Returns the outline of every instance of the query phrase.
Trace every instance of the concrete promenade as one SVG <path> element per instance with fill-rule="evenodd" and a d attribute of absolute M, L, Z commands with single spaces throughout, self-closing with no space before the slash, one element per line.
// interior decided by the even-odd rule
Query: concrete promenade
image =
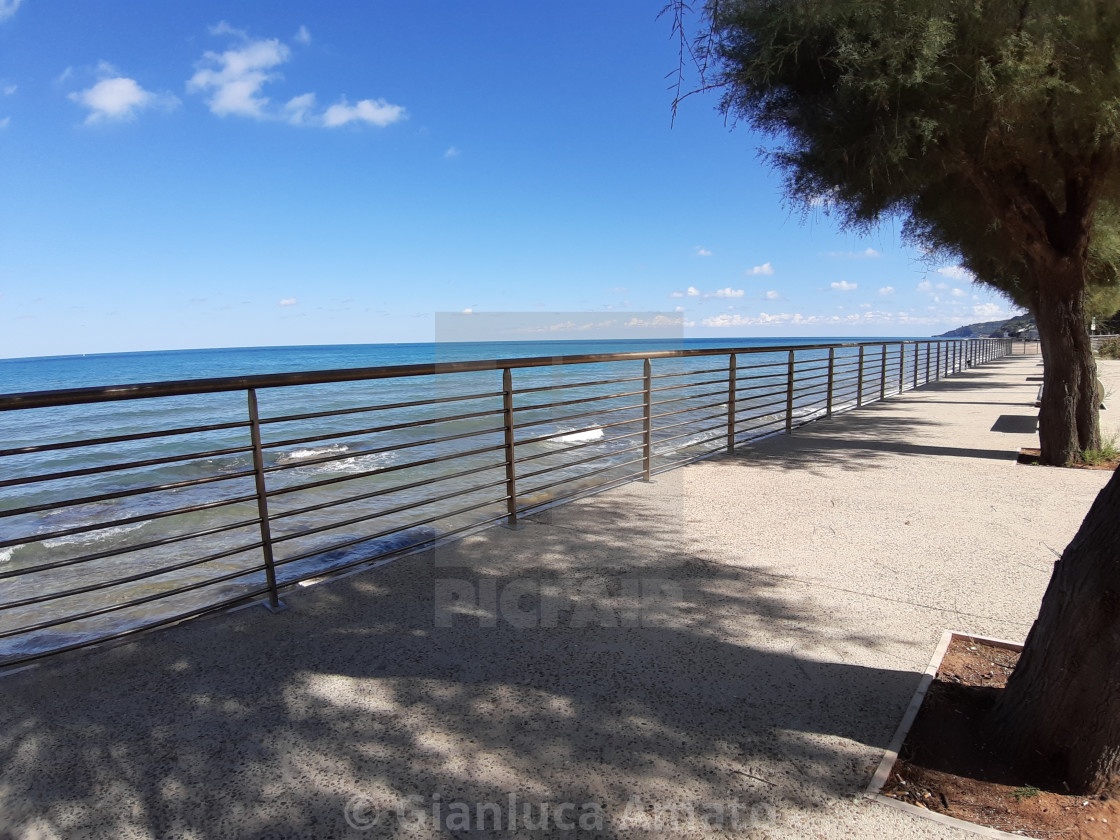
<path fill-rule="evenodd" d="M 1031 429 L 1039 356 L 1014 356 L 754 446 L 546 512 L 517 532 L 496 528 L 441 549 L 288 595 L 289 610 L 274 616 L 258 606 L 141 636 L 126 644 L 68 655 L 0 679 L 0 838 L 296 838 L 549 836 L 807 838 L 966 838 L 970 835 L 860 799 L 944 628 L 1021 641 L 1031 625 L 1053 565 L 1110 473 L 1018 466 L 1017 449 L 1038 441 Z M 1103 362 L 1105 384 L 1120 393 L 1120 362 Z M 1101 418 L 1106 432 L 1120 425 L 1116 400 Z M 477 804 L 490 820 L 514 832 L 479 830 Z M 450 823 L 441 831 L 432 821 L 433 807 Z M 460 805 L 470 806 L 469 831 L 462 829 Z M 705 829 L 701 815 L 724 827 Z"/>

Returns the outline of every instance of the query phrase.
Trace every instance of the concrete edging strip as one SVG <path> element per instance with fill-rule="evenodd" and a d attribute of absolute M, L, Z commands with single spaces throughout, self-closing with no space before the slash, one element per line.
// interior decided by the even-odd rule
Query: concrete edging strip
<path fill-rule="evenodd" d="M 916 691 L 864 795 L 868 799 L 901 810 L 914 816 L 970 832 L 979 836 L 1004 840 L 1016 840 L 1023 836 L 976 824 L 930 810 L 917 807 L 893 798 L 884 796 L 881 792 L 898 757 L 899 752 L 925 698 L 927 692 L 953 639 L 958 638 L 979 642 L 996 647 L 1021 651 L 1021 644 L 1005 640 L 984 637 L 958 631 L 944 630 Z"/>

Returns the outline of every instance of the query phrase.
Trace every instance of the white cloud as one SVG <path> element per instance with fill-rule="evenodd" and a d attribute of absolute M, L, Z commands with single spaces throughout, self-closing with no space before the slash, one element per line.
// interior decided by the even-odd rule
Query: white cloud
<path fill-rule="evenodd" d="M 5 117 L 2 119 L 0 119 L 0 130 L 6 129 L 10 123 L 10 117 Z"/>
<path fill-rule="evenodd" d="M 774 275 L 774 269 L 770 261 L 758 266 L 755 266 L 745 273 L 748 275 Z"/>
<path fill-rule="evenodd" d="M 828 255 L 831 258 L 842 259 L 852 259 L 877 258 L 882 256 L 881 252 L 869 247 L 862 251 L 855 252 L 851 251 L 842 252 L 838 251 L 829 252 Z"/>
<path fill-rule="evenodd" d="M 278 77 L 271 70 L 290 59 L 290 49 L 276 39 L 263 40 L 248 41 L 239 49 L 230 49 L 222 53 L 207 51 L 199 63 L 200 67 L 187 83 L 187 90 L 194 92 L 212 92 L 208 103 L 212 112 L 220 117 L 231 114 L 261 119 L 268 118 L 265 109 L 270 101 L 260 93 L 265 83 Z M 233 34 L 245 38 L 245 33 L 232 29 L 224 21 L 211 29 L 211 34 Z"/>
<path fill-rule="evenodd" d="M 294 125 L 299 125 L 307 123 L 315 106 L 315 93 L 306 93 L 291 99 L 285 106 L 285 110 L 288 122 Z"/>
<path fill-rule="evenodd" d="M 628 321 L 622 324 L 623 327 L 633 328 L 638 327 L 655 327 L 678 326 L 683 324 L 683 319 L 678 317 L 673 317 L 665 315 L 657 315 L 652 318 L 644 320 L 637 317 L 633 317 Z"/>
<path fill-rule="evenodd" d="M 13 83 L 4 84 L 0 91 L 3 95 L 8 96 L 13 95 L 18 90 L 18 86 Z"/>
<path fill-rule="evenodd" d="M 446 159 L 450 159 L 455 158 L 460 156 L 461 154 L 460 150 L 455 146 L 451 146 L 444 152 L 443 157 Z"/>
<path fill-rule="evenodd" d="M 1003 307 L 995 303 L 986 303 L 973 306 L 972 309 L 973 316 L 983 320 L 995 320 L 1005 316 Z"/>
<path fill-rule="evenodd" d="M 695 286 L 689 286 L 687 289 L 685 295 L 693 297 L 701 295 L 699 291 Z"/>
<path fill-rule="evenodd" d="M 838 281 L 830 283 L 832 290 L 847 291 L 851 291 L 858 288 L 858 283 L 850 283 L 846 281 Z"/>
<path fill-rule="evenodd" d="M 775 300 L 779 299 L 780 295 L 777 290 L 769 290 L 765 292 L 764 298 L 768 300 Z"/>
<path fill-rule="evenodd" d="M 685 296 L 683 292 L 674 291 L 668 294 L 670 298 L 681 298 Z"/>
<path fill-rule="evenodd" d="M 937 269 L 937 273 L 949 279 L 960 281 L 971 281 L 976 278 L 973 274 L 962 266 L 956 265 Z"/>
<path fill-rule="evenodd" d="M 471 314 L 473 313 L 473 309 L 471 307 L 467 307 L 461 311 L 461 314 Z"/>
<path fill-rule="evenodd" d="M 365 122 L 380 127 L 388 126 L 405 118 L 405 109 L 401 106 L 393 105 L 382 99 L 372 100 L 368 99 L 362 100 L 351 107 L 344 98 L 341 103 L 330 106 L 323 116 L 323 125 L 329 128 L 338 127 L 353 122 Z"/>
<path fill-rule="evenodd" d="M 264 92 L 265 85 L 281 78 L 278 68 L 291 59 L 291 49 L 278 39 L 251 39 L 247 32 L 222 21 L 208 29 L 212 35 L 233 37 L 237 43 L 223 52 L 206 51 L 196 66 L 196 71 L 187 83 L 188 92 L 205 94 L 211 112 L 219 116 L 235 115 L 260 120 L 281 120 L 290 124 L 332 128 L 356 122 L 385 126 L 406 118 L 405 109 L 382 100 L 364 99 L 350 106 L 345 99 L 321 112 L 316 112 L 316 94 L 305 93 L 294 97 L 281 107 L 273 106 L 270 99 Z M 307 44 L 312 37 L 306 27 L 302 25 L 294 37 L 297 42 Z"/>
<path fill-rule="evenodd" d="M 894 294 L 895 290 L 893 286 L 887 286 L 879 288 L 878 292 L 881 295 L 889 295 Z"/>
<path fill-rule="evenodd" d="M 703 257 L 711 256 L 713 252 L 700 246 L 695 246 L 695 255 Z"/>
<path fill-rule="evenodd" d="M 685 311 L 685 307 L 678 305 L 674 307 L 674 311 L 677 312 L 683 312 Z"/>
<path fill-rule="evenodd" d="M 770 314 L 762 312 L 756 317 L 734 314 L 723 314 L 703 319 L 700 323 L 704 326 L 718 328 L 756 326 L 821 326 L 852 325 L 872 323 L 912 324 L 928 324 L 941 323 L 945 319 L 938 317 L 921 317 L 912 315 L 906 312 L 892 312 L 869 310 L 862 313 L 853 313 L 841 315 L 807 315 L 800 313 L 786 313 Z"/>
<path fill-rule="evenodd" d="M 21 3 L 21 0 L 0 0 L 0 22 L 2 22 L 14 15 Z"/>
<path fill-rule="evenodd" d="M 117 75 L 117 71 L 110 65 L 102 63 L 98 69 L 107 76 L 86 90 L 70 93 L 67 97 L 90 110 L 84 123 L 91 124 L 103 121 L 123 121 L 133 119 L 137 112 L 152 107 L 174 108 L 180 101 L 170 94 L 158 94 L 145 90 L 133 79 Z"/>
<path fill-rule="evenodd" d="M 927 280 L 923 280 L 916 287 L 918 291 L 925 292 L 929 292 L 932 290 L 933 286 L 931 282 Z"/>
<path fill-rule="evenodd" d="M 61 84 L 70 79 L 73 75 L 73 68 L 69 66 L 54 80 L 56 84 Z"/>
<path fill-rule="evenodd" d="M 297 304 L 297 298 L 293 297 L 281 299 L 278 303 L 279 306 L 293 306 Z"/>
<path fill-rule="evenodd" d="M 703 295 L 706 298 L 742 298 L 745 294 L 745 290 L 741 289 L 736 290 L 729 287 L 727 287 L 708 294 Z"/>
<path fill-rule="evenodd" d="M 959 288 L 953 288 L 951 294 L 955 297 L 966 297 L 966 292 Z"/>

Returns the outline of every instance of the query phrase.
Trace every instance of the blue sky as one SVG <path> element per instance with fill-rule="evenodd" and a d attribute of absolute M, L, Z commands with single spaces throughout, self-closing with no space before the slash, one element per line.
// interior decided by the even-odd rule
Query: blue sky
<path fill-rule="evenodd" d="M 436 312 L 588 313 L 624 338 L 629 312 L 663 312 L 692 336 L 919 336 L 1009 314 L 1007 305 L 953 265 L 929 265 L 887 224 L 869 238 L 845 233 L 823 214 L 803 223 L 783 205 L 779 179 L 754 152 L 766 139 L 725 124 L 713 95 L 689 98 L 672 124 L 667 75 L 676 68 L 676 47 L 657 0 L 548 4 L 501 2 L 442 3 L 128 2 L 121 0 L 0 0 L 0 357 L 204 347 L 434 341 Z"/>

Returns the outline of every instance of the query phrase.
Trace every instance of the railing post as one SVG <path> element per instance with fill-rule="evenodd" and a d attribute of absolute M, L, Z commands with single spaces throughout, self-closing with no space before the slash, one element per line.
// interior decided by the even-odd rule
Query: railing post
<path fill-rule="evenodd" d="M 861 344 L 859 348 L 858 363 L 857 388 L 857 408 L 862 407 L 863 403 L 864 378 L 865 362 L 865 346 Z"/>
<path fill-rule="evenodd" d="M 515 448 L 512 373 L 510 368 L 503 368 L 502 379 L 504 447 L 507 505 L 507 518 L 503 526 L 511 530 L 518 530 L 522 527 L 518 520 L 517 491 L 516 485 Z"/>
<path fill-rule="evenodd" d="M 826 403 L 826 416 L 831 418 L 833 411 L 833 396 L 835 372 L 835 347 L 829 348 L 828 367 L 827 394 Z"/>
<path fill-rule="evenodd" d="M 882 344 L 882 354 L 880 378 L 880 400 L 884 400 L 886 395 L 887 356 L 887 344 Z"/>
<path fill-rule="evenodd" d="M 928 384 L 930 380 L 931 343 L 927 341 L 926 344 L 926 355 L 925 376 L 923 384 Z"/>
<path fill-rule="evenodd" d="M 729 359 L 728 396 L 727 449 L 728 454 L 733 453 L 735 440 L 736 398 L 737 384 L 737 354 L 731 353 Z"/>
<path fill-rule="evenodd" d="M 906 345 L 900 342 L 900 364 L 898 390 L 900 396 L 903 392 L 905 383 L 905 372 L 906 358 L 905 347 Z"/>
<path fill-rule="evenodd" d="M 268 601 L 265 606 L 272 612 L 279 612 L 287 607 L 279 600 L 275 572 L 274 558 L 267 499 L 259 416 L 256 391 L 253 387 L 247 390 L 248 407 L 256 494 L 266 580 L 268 588 Z"/>
<path fill-rule="evenodd" d="M 787 434 L 792 433 L 793 423 L 794 390 L 795 368 L 795 350 L 790 350 L 788 356 L 787 386 L 786 405 L 786 414 L 785 429 Z"/>
<path fill-rule="evenodd" d="M 643 447 L 644 481 L 651 482 L 652 458 L 652 372 L 650 359 L 644 359 L 643 370 L 644 385 L 643 390 Z"/>
<path fill-rule="evenodd" d="M 940 381 L 942 374 L 941 366 L 942 366 L 942 342 L 936 342 L 936 380 Z"/>
<path fill-rule="evenodd" d="M 913 378 L 912 380 L 914 389 L 918 389 L 919 379 L 920 346 L 915 342 L 914 349 L 915 349 L 913 366 L 914 364 Z"/>

